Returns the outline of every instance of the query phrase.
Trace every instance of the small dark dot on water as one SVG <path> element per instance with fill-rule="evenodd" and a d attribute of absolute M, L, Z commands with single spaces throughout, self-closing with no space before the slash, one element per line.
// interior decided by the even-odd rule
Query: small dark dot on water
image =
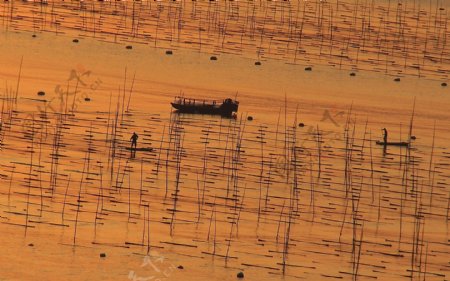
<path fill-rule="evenodd" d="M 351 74 L 350 72 L 350 76 L 356 76 L 356 73 L 352 72 Z"/>
<path fill-rule="evenodd" d="M 170 50 L 167 50 L 166 53 L 166 55 L 171 55 L 174 53 Z"/>
<path fill-rule="evenodd" d="M 126 46 L 126 49 L 130 49 L 134 48 L 130 45 Z"/>
<path fill-rule="evenodd" d="M 253 117 L 252 116 L 248 116 L 247 119 L 248 121 L 252 121 L 253 119 Z"/>
<path fill-rule="evenodd" d="M 306 66 L 305 71 L 312 71 L 312 67 L 307 67 Z"/>
<path fill-rule="evenodd" d="M 305 126 L 304 123 L 299 123 L 299 127 L 304 127 Z"/>
<path fill-rule="evenodd" d="M 32 243 L 28 244 L 28 246 L 33 247 L 34 245 L 35 244 Z"/>
<path fill-rule="evenodd" d="M 395 78 L 394 81 L 396 82 L 400 82 L 401 79 L 399 78 Z"/>
<path fill-rule="evenodd" d="M 257 61 L 256 63 L 255 61 L 255 65 L 259 66 L 260 64 L 261 66 L 261 62 Z"/>
<path fill-rule="evenodd" d="M 84 100 L 87 102 L 91 101 L 92 100 L 88 97 L 87 96 Z"/>
<path fill-rule="evenodd" d="M 33 34 L 32 37 L 35 38 L 36 36 L 37 35 Z"/>
<path fill-rule="evenodd" d="M 211 55 L 210 60 L 216 61 L 217 59 L 217 57 L 216 56 L 212 56 Z"/>
<path fill-rule="evenodd" d="M 441 84 L 442 87 L 446 87 L 447 85 L 448 84 L 444 82 L 442 83 Z"/>
<path fill-rule="evenodd" d="M 77 43 L 80 41 L 77 39 L 73 39 L 73 41 L 71 42 Z"/>
<path fill-rule="evenodd" d="M 238 274 L 237 272 L 237 277 L 240 278 L 244 278 L 244 273 L 243 272 L 239 272 Z"/>
<path fill-rule="evenodd" d="M 104 258 L 105 256 L 106 258 L 106 253 L 100 253 L 100 257 Z"/>
<path fill-rule="evenodd" d="M 40 96 L 45 96 L 45 92 L 43 91 L 38 91 L 37 95 Z"/>
<path fill-rule="evenodd" d="M 184 269 L 185 268 L 181 265 L 180 265 L 176 268 L 180 269 Z"/>

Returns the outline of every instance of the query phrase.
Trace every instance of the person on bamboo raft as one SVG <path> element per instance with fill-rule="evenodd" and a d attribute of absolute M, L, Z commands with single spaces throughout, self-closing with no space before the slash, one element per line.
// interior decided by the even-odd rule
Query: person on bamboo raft
<path fill-rule="evenodd" d="M 383 133 L 383 136 L 384 144 L 387 144 L 388 134 L 387 129 L 385 128 L 382 129 Z"/>
<path fill-rule="evenodd" d="M 131 143 L 131 149 L 133 149 L 133 146 L 135 150 L 137 146 L 137 142 L 138 136 L 134 131 L 133 134 L 130 139 Z"/>

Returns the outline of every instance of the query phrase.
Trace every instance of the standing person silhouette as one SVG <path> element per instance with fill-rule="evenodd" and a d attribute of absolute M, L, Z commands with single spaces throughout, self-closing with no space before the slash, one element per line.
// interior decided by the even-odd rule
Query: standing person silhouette
<path fill-rule="evenodd" d="M 138 136 L 134 131 L 133 134 L 130 139 L 131 143 L 131 149 L 133 149 L 133 145 L 135 150 L 137 146 L 137 142 Z"/>
<path fill-rule="evenodd" d="M 384 143 L 386 146 L 388 137 L 388 132 L 387 132 L 386 128 L 381 129 L 383 130 L 383 137 Z"/>

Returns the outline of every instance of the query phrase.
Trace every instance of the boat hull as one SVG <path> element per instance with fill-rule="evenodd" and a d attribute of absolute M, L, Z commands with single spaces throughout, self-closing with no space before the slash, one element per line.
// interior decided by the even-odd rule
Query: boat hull
<path fill-rule="evenodd" d="M 179 113 L 201 114 L 216 115 L 226 116 L 228 117 L 232 116 L 233 110 L 219 106 L 213 105 L 190 105 L 175 103 L 171 103 L 172 107 L 176 109 Z"/>

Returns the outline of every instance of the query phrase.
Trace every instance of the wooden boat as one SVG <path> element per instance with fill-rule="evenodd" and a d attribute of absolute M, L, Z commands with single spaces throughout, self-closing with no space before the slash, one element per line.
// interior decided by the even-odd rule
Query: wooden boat
<path fill-rule="evenodd" d="M 230 98 L 225 99 L 219 102 L 214 100 L 212 101 L 194 99 L 190 98 L 180 97 L 176 97 L 174 102 L 170 103 L 178 112 L 182 113 L 203 114 L 220 115 L 226 117 L 231 117 L 234 113 L 238 111 L 239 102 Z"/>
<path fill-rule="evenodd" d="M 380 141 L 376 141 L 376 144 L 379 145 L 387 146 L 387 145 L 391 146 L 395 146 L 408 147 L 409 145 L 409 143 L 407 142 L 388 142 Z"/>

